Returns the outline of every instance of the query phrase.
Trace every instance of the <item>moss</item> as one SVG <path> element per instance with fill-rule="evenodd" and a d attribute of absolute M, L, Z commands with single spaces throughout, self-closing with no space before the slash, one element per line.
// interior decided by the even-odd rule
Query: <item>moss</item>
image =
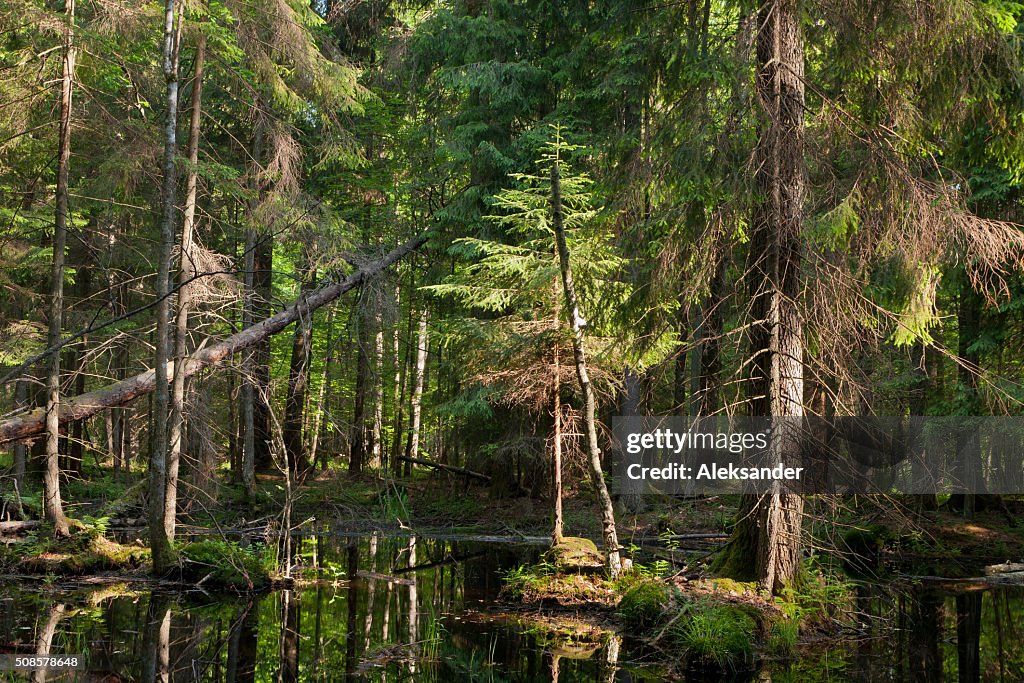
<path fill-rule="evenodd" d="M 601 571 L 604 567 L 604 556 L 597 548 L 594 542 L 588 539 L 575 537 L 564 537 L 561 542 L 550 549 L 548 555 L 557 570 L 561 572 Z"/>
<path fill-rule="evenodd" d="M 648 629 L 661 622 L 671 599 L 669 588 L 663 583 L 655 580 L 648 580 L 635 585 L 624 594 L 617 607 L 617 612 L 628 627 L 638 629 Z"/>
<path fill-rule="evenodd" d="M 201 581 L 211 586 L 245 590 L 259 589 L 269 585 L 274 566 L 270 551 L 265 547 L 242 548 L 237 543 L 216 539 L 208 539 L 186 545 L 179 550 L 183 577 Z"/>
<path fill-rule="evenodd" d="M 77 524 L 71 538 L 54 539 L 50 527 L 43 527 L 18 549 L 20 556 L 18 567 L 24 571 L 71 575 L 100 571 L 140 567 L 149 561 L 150 554 L 148 549 L 133 545 L 124 545 L 108 539 L 93 529 L 87 528 L 83 529 Z"/>

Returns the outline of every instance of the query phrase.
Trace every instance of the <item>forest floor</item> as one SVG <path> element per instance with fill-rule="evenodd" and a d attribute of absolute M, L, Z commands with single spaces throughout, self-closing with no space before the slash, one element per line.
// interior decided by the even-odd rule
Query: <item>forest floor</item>
<path fill-rule="evenodd" d="M 249 506 L 240 485 L 225 480 L 216 486 L 186 487 L 180 500 L 179 533 L 185 537 L 215 534 L 238 535 L 274 532 L 286 500 L 291 499 L 293 525 L 301 531 L 325 531 L 349 533 L 424 530 L 456 536 L 483 536 L 541 543 L 551 534 L 551 502 L 528 497 L 500 498 L 484 487 L 451 477 L 417 471 L 411 478 L 387 479 L 369 473 L 353 477 L 330 470 L 309 478 L 291 491 L 282 475 L 259 475 L 255 505 Z M 887 564 L 910 573 L 959 577 L 976 575 L 985 564 L 1024 560 L 1024 500 L 1006 499 L 997 507 L 976 512 L 970 519 L 941 505 L 935 511 L 917 512 L 905 501 L 862 496 L 856 498 L 820 497 L 810 500 L 807 507 L 811 546 L 818 558 L 856 573 L 872 573 Z M 716 550 L 725 542 L 739 500 L 731 496 L 688 499 L 666 497 L 646 500 L 647 509 L 636 515 L 619 514 L 619 538 L 623 546 L 649 563 L 666 563 L 682 576 L 701 579 Z M 70 481 L 67 486 L 68 514 L 111 541 L 144 524 L 144 478 L 115 479 L 107 472 L 88 472 L 84 478 Z M 571 492 L 564 501 L 564 534 L 600 540 L 600 516 L 587 490 Z M 23 551 L 33 550 L 36 555 L 53 550 L 44 544 L 4 548 L 0 543 L 0 564 L 18 554 L 21 568 L 54 571 L 54 564 L 26 558 Z M 131 565 L 140 563 L 141 554 L 107 546 L 110 562 L 72 563 L 68 573 L 82 573 L 118 565 L 118 556 Z M 23 496 L 21 503 L 28 516 L 39 518 L 39 493 Z"/>

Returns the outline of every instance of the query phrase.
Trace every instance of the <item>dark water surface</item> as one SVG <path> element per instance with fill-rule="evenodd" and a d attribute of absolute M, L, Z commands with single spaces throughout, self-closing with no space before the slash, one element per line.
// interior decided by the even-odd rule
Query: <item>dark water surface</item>
<path fill-rule="evenodd" d="M 20 584 L 0 584 L 0 652 L 31 654 L 49 634 L 52 653 L 86 653 L 90 663 L 88 672 L 34 674 L 0 673 L 0 680 L 269 682 L 324 681 L 557 681 L 616 682 L 666 680 L 665 674 L 629 635 L 573 623 L 540 625 L 527 614 L 496 603 L 502 574 L 537 557 L 537 546 L 422 538 L 318 536 L 299 540 L 297 562 L 316 569 L 324 581 L 312 586 L 249 597 L 204 592 L 201 587 L 184 592 L 169 593 L 127 586 L 61 587 L 59 583 L 30 590 Z M 755 672 L 691 672 L 685 681 L 1024 681 L 1024 589 L 1017 586 L 966 590 L 923 586 L 865 587 L 854 606 L 859 624 L 842 645 L 805 646 L 794 661 L 762 661 Z"/>

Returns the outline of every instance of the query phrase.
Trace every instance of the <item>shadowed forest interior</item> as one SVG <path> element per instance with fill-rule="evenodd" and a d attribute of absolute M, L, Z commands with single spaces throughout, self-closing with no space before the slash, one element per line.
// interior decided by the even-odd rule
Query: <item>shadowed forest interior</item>
<path fill-rule="evenodd" d="M 1024 681 L 1024 215 L 1024 3 L 1013 0 L 452 0 L 413 2 L 378 0 L 0 0 L 0 680 L 219 681 L 425 680 L 546 681 L 765 680 Z M 624 486 L 613 420 L 620 417 L 771 418 L 765 451 L 772 464 L 798 466 L 813 447 L 836 454 L 843 437 L 875 454 L 872 461 L 847 452 L 862 486 L 682 491 Z M 949 455 L 919 453 L 908 443 L 934 420 L 955 420 Z M 33 666 L 8 672 L 4 656 L 82 655 L 78 670 Z M 953 472 L 955 487 L 919 487 L 925 455 Z M 889 419 L 896 437 L 830 426 L 849 418 Z"/>

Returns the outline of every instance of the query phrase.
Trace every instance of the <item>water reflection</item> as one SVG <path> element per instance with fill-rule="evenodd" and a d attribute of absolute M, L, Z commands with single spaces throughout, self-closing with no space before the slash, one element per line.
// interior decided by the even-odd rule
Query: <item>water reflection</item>
<path fill-rule="evenodd" d="M 546 630 L 494 608 L 502 571 L 535 558 L 537 548 L 408 537 L 372 536 L 354 539 L 321 536 L 298 539 L 293 549 L 296 575 L 323 579 L 309 586 L 252 597 L 206 594 L 201 590 L 172 594 L 106 588 L 59 592 L 59 599 L 41 597 L 10 585 L 0 587 L 0 651 L 31 654 L 89 652 L 91 664 L 89 674 L 38 673 L 26 678 L 0 673 L 0 680 L 62 681 L 225 682 L 401 681 L 599 682 L 663 680 L 657 669 L 641 666 L 646 657 L 640 645 L 612 632 L 589 636 Z M 1024 681 L 1024 639 L 1020 631 L 1024 609 L 1024 590 L 1017 588 L 974 590 L 928 587 L 910 588 L 865 587 L 855 604 L 863 628 L 843 646 L 804 650 L 794 662 L 767 661 L 759 669 L 730 675 L 690 673 L 685 680 L 782 681 L 824 680 L 879 681 Z"/>

